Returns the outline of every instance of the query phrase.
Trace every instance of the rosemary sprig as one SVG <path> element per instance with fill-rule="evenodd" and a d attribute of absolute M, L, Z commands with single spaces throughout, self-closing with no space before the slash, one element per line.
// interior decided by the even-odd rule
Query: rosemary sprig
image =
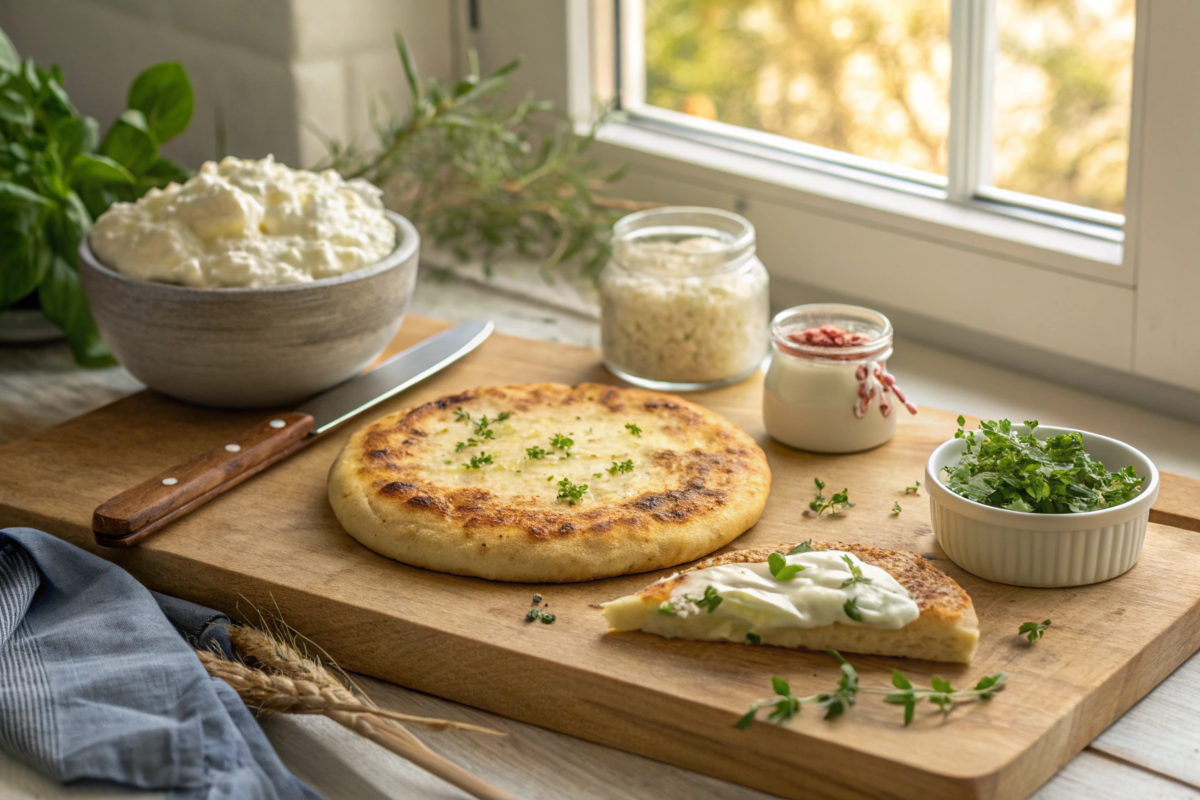
<path fill-rule="evenodd" d="M 822 495 L 826 484 L 818 478 L 813 478 L 818 491 L 815 499 L 809 504 L 809 508 L 819 516 L 827 510 L 832 514 L 838 513 L 842 510 L 856 506 L 848 500 L 848 489 L 844 489 L 840 492 L 834 493 L 831 498 L 827 499 Z"/>
<path fill-rule="evenodd" d="M 471 50 L 469 74 L 450 85 L 433 78 L 423 80 L 401 32 L 395 32 L 396 46 L 410 92 L 410 110 L 401 118 L 386 99 L 370 107 L 377 147 L 365 149 L 323 136 L 328 155 L 322 166 L 338 169 L 346 177 L 366 178 L 384 188 L 388 204 L 415 221 L 427 239 L 450 250 L 464 262 L 474 253 L 488 263 L 505 254 L 542 259 L 546 269 L 566 260 L 579 260 L 586 274 L 595 275 L 609 256 L 609 229 L 616 218 L 647 205 L 598 195 L 622 176 L 620 171 L 605 176 L 588 152 L 596 130 L 609 116 L 603 113 L 591 131 L 579 136 L 568 118 L 548 103 L 527 97 L 513 105 L 500 99 L 522 60 L 512 60 L 488 75 L 481 74 L 476 54 Z"/>

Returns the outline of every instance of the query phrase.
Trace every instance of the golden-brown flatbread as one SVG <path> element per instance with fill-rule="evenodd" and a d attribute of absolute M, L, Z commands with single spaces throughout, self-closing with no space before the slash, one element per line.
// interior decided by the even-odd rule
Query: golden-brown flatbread
<path fill-rule="evenodd" d="M 582 581 L 669 567 L 699 558 L 730 542 L 759 519 L 770 489 L 770 470 L 758 444 L 725 418 L 674 396 L 589 383 L 574 387 L 544 383 L 474 389 L 382 418 L 355 434 L 332 466 L 328 483 L 330 503 L 346 531 L 372 550 L 405 563 L 451 573 L 510 581 L 541 582 Z"/>
<path fill-rule="evenodd" d="M 921 612 L 918 618 L 897 630 L 837 623 L 811 628 L 787 627 L 764 629 L 756 633 L 763 644 L 820 650 L 830 648 L 840 651 L 915 658 L 955 663 L 969 663 L 979 641 L 978 619 L 970 598 L 956 582 L 917 554 L 837 542 L 809 542 L 812 549 L 818 551 L 834 550 L 852 554 L 864 563 L 881 568 L 893 577 L 908 593 Z M 727 635 L 710 636 L 703 626 L 705 615 L 679 616 L 660 613 L 660 606 L 689 574 L 706 568 L 732 564 L 766 562 L 772 553 L 788 553 L 795 545 L 780 545 L 733 551 L 704 560 L 633 595 L 603 605 L 604 614 L 611 628 L 618 630 L 645 630 L 672 638 L 727 639 Z"/>

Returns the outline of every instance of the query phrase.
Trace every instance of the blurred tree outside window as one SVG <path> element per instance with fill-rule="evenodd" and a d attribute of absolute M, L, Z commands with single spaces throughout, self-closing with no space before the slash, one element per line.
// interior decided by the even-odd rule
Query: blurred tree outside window
<path fill-rule="evenodd" d="M 950 0 L 644 0 L 646 104 L 783 136 L 814 145 L 940 176 L 947 175 L 951 69 Z M 992 180 L 997 187 L 1118 213 L 1122 212 L 1128 144 L 1135 0 L 997 0 L 998 56 L 994 66 Z"/>

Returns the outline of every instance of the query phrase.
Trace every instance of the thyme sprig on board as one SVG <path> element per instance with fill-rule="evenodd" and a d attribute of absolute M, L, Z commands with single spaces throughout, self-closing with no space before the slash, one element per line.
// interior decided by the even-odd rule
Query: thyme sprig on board
<path fill-rule="evenodd" d="M 836 492 L 830 498 L 826 499 L 823 494 L 826 484 L 818 478 L 814 478 L 814 482 L 817 488 L 816 498 L 809 503 L 809 508 L 819 516 L 829 509 L 831 514 L 835 514 L 845 509 L 851 508 L 856 505 L 848 500 L 848 489 L 844 489 L 840 492 Z"/>
<path fill-rule="evenodd" d="M 824 651 L 839 662 L 841 673 L 836 690 L 804 697 L 798 697 L 794 695 L 788 682 L 777 676 L 772 676 L 772 687 L 777 696 L 753 702 L 748 711 L 735 724 L 735 728 L 748 729 L 754 722 L 758 711 L 765 707 L 773 707 L 767 718 L 770 722 L 780 724 L 799 714 L 803 705 L 812 704 L 825 711 L 825 719 L 833 719 L 843 714 L 854 705 L 859 691 L 859 677 L 855 669 L 838 653 L 832 649 Z"/>
<path fill-rule="evenodd" d="M 1047 619 L 1040 623 L 1032 621 L 1022 623 L 1018 630 L 1019 635 L 1027 635 L 1028 640 L 1031 644 L 1042 638 L 1045 632 L 1051 625 L 1051 620 Z"/>
<path fill-rule="evenodd" d="M 883 695 L 884 702 L 905 707 L 904 725 L 908 726 L 914 718 L 916 705 L 924 699 L 936 705 L 943 714 L 948 714 L 956 705 L 989 700 L 1006 686 L 1007 676 L 1001 673 L 984 677 L 972 689 L 954 690 L 949 681 L 933 676 L 930 689 L 916 687 L 900 670 L 893 669 L 892 681 L 894 689 L 861 688 L 856 669 L 836 651 L 827 648 L 826 653 L 838 661 L 841 674 L 835 690 L 804 697 L 795 697 L 787 681 L 777 676 L 772 676 L 772 687 L 777 696 L 753 702 L 747 713 L 737 720 L 735 728 L 748 729 L 755 721 L 758 711 L 765 707 L 774 707 L 767 720 L 776 724 L 782 724 L 800 713 L 803 705 L 812 704 L 826 711 L 825 719 L 832 719 L 843 714 L 854 705 L 860 693 Z"/>

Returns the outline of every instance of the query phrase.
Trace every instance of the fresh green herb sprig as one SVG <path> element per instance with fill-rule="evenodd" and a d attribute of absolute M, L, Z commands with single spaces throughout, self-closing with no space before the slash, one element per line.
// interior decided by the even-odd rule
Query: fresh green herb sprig
<path fill-rule="evenodd" d="M 1025 421 L 1030 432 L 1022 434 L 1014 431 L 1010 420 L 981 421 L 978 432 L 964 430 L 965 419 L 960 415 L 955 438 L 966 439 L 966 448 L 957 464 L 945 466 L 948 488 L 961 496 L 989 506 L 1030 513 L 1077 513 L 1098 510 L 1129 502 L 1140 490 L 1146 478 L 1138 478 L 1132 465 L 1111 473 L 1085 452 L 1083 435 L 1078 432 L 1058 434 L 1041 441 L 1036 437 L 1037 421 Z"/>
<path fill-rule="evenodd" d="M 323 165 L 338 169 L 344 176 L 364 178 L 384 188 L 389 204 L 417 224 L 423 237 L 465 261 L 476 254 L 487 265 L 507 254 L 542 259 L 546 269 L 571 259 L 580 262 L 586 275 L 595 275 L 609 257 L 611 226 L 619 217 L 649 205 L 600 195 L 624 174 L 622 169 L 606 174 L 589 152 L 596 130 L 610 117 L 602 112 L 590 133 L 577 134 L 571 121 L 549 102 L 527 97 L 513 104 L 502 99 L 521 60 L 514 60 L 484 76 L 474 50 L 469 51 L 470 72 L 453 83 L 422 77 L 404 38 L 398 31 L 394 39 L 410 94 L 404 116 L 397 115 L 386 96 L 380 103 L 371 102 L 372 125 L 379 143 L 366 150 L 330 137 L 323 138 L 329 155 Z"/>
<path fill-rule="evenodd" d="M 630 434 L 636 437 L 640 438 L 642 433 L 642 429 L 635 423 L 626 423 L 624 427 L 625 427 Z"/>
<path fill-rule="evenodd" d="M 828 500 L 824 497 L 823 490 L 827 485 L 818 478 L 814 478 L 814 482 L 817 488 L 816 498 L 809 503 L 809 508 L 819 516 L 827 510 L 833 515 L 845 509 L 851 508 L 856 505 L 848 500 L 848 490 L 844 489 L 840 492 L 834 493 Z"/>
<path fill-rule="evenodd" d="M 456 421 L 460 421 L 471 422 L 471 415 L 461 407 L 456 407 L 454 412 Z"/>
<path fill-rule="evenodd" d="M 705 588 L 702 598 L 694 598 L 686 594 L 683 596 L 684 600 L 691 602 L 701 608 L 705 609 L 709 614 L 713 613 L 723 600 L 714 586 L 710 585 Z"/>
<path fill-rule="evenodd" d="M 539 446 L 526 448 L 527 458 L 536 460 L 545 458 L 547 451 Z"/>
<path fill-rule="evenodd" d="M 795 564 L 788 564 L 785 556 L 776 552 L 770 554 L 768 558 L 768 566 L 771 574 L 777 582 L 784 582 L 792 579 L 798 574 L 806 569 L 806 566 Z"/>
<path fill-rule="evenodd" d="M 634 465 L 632 460 L 628 459 L 620 463 L 613 459 L 612 466 L 606 469 L 610 476 L 614 476 L 618 474 L 626 474 L 632 472 L 634 469 Z"/>
<path fill-rule="evenodd" d="M 500 413 L 492 420 L 485 414 L 478 420 L 473 421 L 468 419 L 474 425 L 476 435 L 483 439 L 494 439 L 495 433 L 490 427 L 492 424 L 506 420 L 511 416 L 511 412 L 505 411 Z"/>
<path fill-rule="evenodd" d="M 753 632 L 747 632 L 746 636 L 746 640 L 750 643 L 756 645 L 761 645 L 761 636 Z"/>
<path fill-rule="evenodd" d="M 841 676 L 834 691 L 803 697 L 796 697 L 787 681 L 777 676 L 772 676 L 772 687 L 777 696 L 753 702 L 749 710 L 734 724 L 737 729 L 747 729 L 753 724 L 760 708 L 773 707 L 767 719 L 771 722 L 780 724 L 799 714 L 803 705 L 813 704 L 825 711 L 825 719 L 832 719 L 842 715 L 854 705 L 859 691 L 859 677 L 856 671 L 840 654 L 833 650 L 825 650 L 828 654 L 839 662 Z"/>
<path fill-rule="evenodd" d="M 473 455 L 470 459 L 469 463 L 464 463 L 463 466 L 470 470 L 476 470 L 480 469 L 484 466 L 493 464 L 493 458 L 491 454 L 482 451 L 477 455 Z"/>
<path fill-rule="evenodd" d="M 858 583 L 873 583 L 872 578 L 864 577 L 860 566 L 848 555 L 843 554 L 841 558 L 847 565 L 851 573 L 851 577 L 844 580 L 840 588 L 844 589 Z"/>
<path fill-rule="evenodd" d="M 799 543 L 792 548 L 786 555 L 791 555 L 808 552 L 815 552 L 815 551 L 812 545 L 812 540 L 810 539 Z"/>
<path fill-rule="evenodd" d="M 589 488 L 587 484 L 574 484 L 568 478 L 564 478 L 558 482 L 559 490 L 556 498 L 561 501 L 567 501 L 569 505 L 573 506 L 582 501 L 583 495 L 587 492 Z"/>
<path fill-rule="evenodd" d="M 893 685 L 901 691 L 887 693 L 884 698 L 885 703 L 904 706 L 904 723 L 907 727 L 913 720 L 916 704 L 925 699 L 937 706 L 943 714 L 948 714 L 956 704 L 988 700 L 1004 688 L 1007 677 L 1004 673 L 984 677 L 971 690 L 954 690 L 950 682 L 935 676 L 931 678 L 931 689 L 915 688 L 910 680 L 897 669 L 893 669 Z"/>
<path fill-rule="evenodd" d="M 916 480 L 914 485 L 905 487 L 905 495 L 911 494 L 915 495 L 919 494 L 920 484 L 920 480 Z"/>
<path fill-rule="evenodd" d="M 473 447 L 478 446 L 483 443 L 473 437 L 469 437 L 465 442 L 461 441 L 457 442 L 455 446 L 456 452 L 460 452 L 468 447 Z"/>
<path fill-rule="evenodd" d="M 891 513 L 895 515 L 898 515 L 902 513 L 902 508 L 898 502 L 894 502 Z"/>
<path fill-rule="evenodd" d="M 97 121 L 78 112 L 63 88 L 64 75 L 57 66 L 39 67 L 31 58 L 22 62 L 12 42 L 0 30 L 0 243 L 0 310 L 14 306 L 38 310 L 65 331 L 74 361 L 85 366 L 106 366 L 115 363 L 96 330 L 81 286 L 77 249 L 97 217 L 116 201 L 134 202 L 150 189 L 189 179 L 189 171 L 159 154 L 159 146 L 183 132 L 190 122 L 195 102 L 187 73 L 178 62 L 161 63 L 144 70 L 133 80 L 126 98 L 127 106 L 102 138 Z"/>
<path fill-rule="evenodd" d="M 772 676 L 772 687 L 777 696 L 753 702 L 747 713 L 737 720 L 735 728 L 747 729 L 754 723 L 758 711 L 765 707 L 774 707 L 767 720 L 776 724 L 781 724 L 799 714 L 804 704 L 814 704 L 826 710 L 825 719 L 832 719 L 845 713 L 854 705 L 860 693 L 883 695 L 884 702 L 905 707 L 904 723 L 906 727 L 912 722 L 917 704 L 926 699 L 947 715 L 957 704 L 989 700 L 1006 686 L 1007 676 L 1003 673 L 984 677 L 970 690 L 954 690 L 949 681 L 936 677 L 932 677 L 930 689 L 914 687 L 910 680 L 898 670 L 893 670 L 892 682 L 895 689 L 861 688 L 858 675 L 853 666 L 834 650 L 824 651 L 839 662 L 841 676 L 834 691 L 803 697 L 795 697 L 788 682 L 777 676 Z"/>
<path fill-rule="evenodd" d="M 1045 632 L 1051 625 L 1051 620 L 1047 619 L 1040 623 L 1030 621 L 1021 624 L 1018 631 L 1019 635 L 1027 635 L 1028 640 L 1031 644 L 1042 638 Z"/>
<path fill-rule="evenodd" d="M 567 451 L 575 444 L 573 439 L 561 433 L 557 433 L 551 438 L 550 443 L 552 448 Z"/>

